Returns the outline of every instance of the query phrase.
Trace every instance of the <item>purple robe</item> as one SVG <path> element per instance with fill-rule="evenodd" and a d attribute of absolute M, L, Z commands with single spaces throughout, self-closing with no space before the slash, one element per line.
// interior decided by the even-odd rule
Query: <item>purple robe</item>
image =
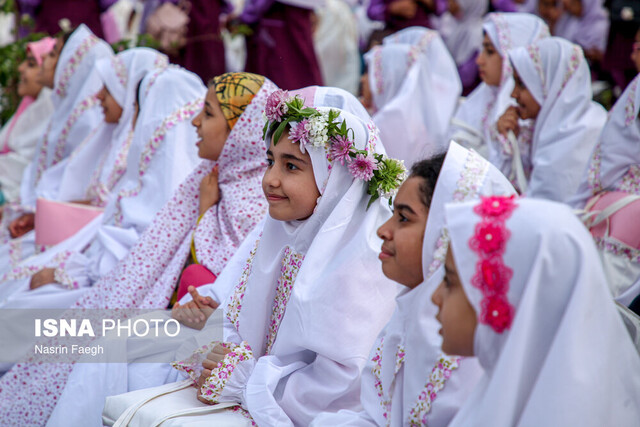
<path fill-rule="evenodd" d="M 285 4 L 271 0 L 248 0 L 240 17 L 241 21 L 252 26 L 254 33 L 247 38 L 247 61 L 245 67 L 246 71 L 262 75 L 268 78 L 281 88 L 291 90 L 313 85 L 322 85 L 322 79 L 319 64 L 315 53 L 311 20 L 312 10 Z"/>
<path fill-rule="evenodd" d="M 95 35 L 101 38 L 103 37 L 102 26 L 99 15 L 118 0 L 18 0 L 20 12 L 28 14 L 35 20 L 35 32 L 44 32 L 54 36 L 62 30 L 58 23 L 61 19 L 67 18 L 71 23 L 72 27 L 76 27 L 83 23 L 88 26 Z"/>
<path fill-rule="evenodd" d="M 433 14 L 440 15 L 443 11 L 438 10 L 436 11 L 429 10 L 424 4 L 419 3 L 414 17 L 409 19 L 404 18 L 392 15 L 388 12 L 388 5 L 397 0 L 371 0 L 367 12 L 368 17 L 373 20 L 385 22 L 385 30 L 397 31 L 414 26 L 419 26 L 431 28 L 430 17 Z M 438 4 L 438 9 L 440 9 Z"/>

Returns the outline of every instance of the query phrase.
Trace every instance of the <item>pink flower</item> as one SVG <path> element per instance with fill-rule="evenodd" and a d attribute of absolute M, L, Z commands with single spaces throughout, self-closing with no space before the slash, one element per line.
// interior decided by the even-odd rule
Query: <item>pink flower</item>
<path fill-rule="evenodd" d="M 300 142 L 301 146 L 301 150 L 304 154 L 304 145 L 309 143 L 309 131 L 308 126 L 309 121 L 308 119 L 304 119 L 295 126 L 289 133 L 289 139 L 295 142 Z"/>
<path fill-rule="evenodd" d="M 470 246 L 474 251 L 486 254 L 503 253 L 509 236 L 509 231 L 502 224 L 483 221 L 476 225 L 475 233 L 470 242 Z"/>
<path fill-rule="evenodd" d="M 480 261 L 476 264 L 476 273 L 472 279 L 472 284 L 479 289 L 488 294 L 496 294 L 507 293 L 509 286 L 509 282 L 513 274 L 513 271 L 503 263 L 502 258 L 498 256 L 494 256 Z"/>
<path fill-rule="evenodd" d="M 510 327 L 514 314 L 514 310 L 506 296 L 500 295 L 493 296 L 486 296 L 481 303 L 482 308 L 481 317 L 481 322 L 487 324 L 497 333 L 501 333 Z"/>
<path fill-rule="evenodd" d="M 352 175 L 357 179 L 361 179 L 365 181 L 369 181 L 374 175 L 374 170 L 377 170 L 378 168 L 374 157 L 369 155 L 365 156 L 362 154 L 357 154 L 355 159 L 354 159 L 349 163 L 348 167 Z"/>
<path fill-rule="evenodd" d="M 267 118 L 270 122 L 276 121 L 280 122 L 283 116 L 286 112 L 286 107 L 285 103 L 289 97 L 288 91 L 279 90 L 275 90 L 268 98 L 266 102 L 265 109 L 265 114 Z"/>
<path fill-rule="evenodd" d="M 342 166 L 345 162 L 345 160 L 348 164 L 351 160 L 350 154 L 352 150 L 352 142 L 348 138 L 341 136 L 337 136 L 334 140 L 331 146 L 330 154 L 331 158 L 335 161 L 339 161 Z"/>
<path fill-rule="evenodd" d="M 501 196 L 483 197 L 481 201 L 474 209 L 475 212 L 483 216 L 502 217 L 508 217 L 515 207 L 515 198 L 513 195 L 508 197 Z"/>

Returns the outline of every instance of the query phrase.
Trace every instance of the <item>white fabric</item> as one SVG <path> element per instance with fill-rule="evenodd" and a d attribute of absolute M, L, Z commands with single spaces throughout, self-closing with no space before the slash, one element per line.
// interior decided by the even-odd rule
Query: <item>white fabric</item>
<path fill-rule="evenodd" d="M 52 100 L 52 93 L 49 88 L 43 87 L 34 102 L 28 106 L 18 118 L 13 117 L 0 129 L 0 144 L 6 141 L 10 151 L 5 154 L 0 154 L 0 183 L 7 203 L 16 202 L 19 196 L 22 177 L 25 169 L 34 157 L 37 143 L 41 136 L 45 132 L 54 111 L 54 106 Z M 12 129 L 10 135 L 7 133 Z"/>
<path fill-rule="evenodd" d="M 461 9 L 460 16 L 453 16 L 449 12 L 445 12 L 442 16 L 432 18 L 433 25 L 440 33 L 445 43 L 458 66 L 463 64 L 470 60 L 473 55 L 480 50 L 482 42 L 482 20 L 489 8 L 489 0 L 456 0 Z"/>
<path fill-rule="evenodd" d="M 512 13 L 491 13 L 486 16 L 483 25 L 483 31 L 487 34 L 499 55 L 503 58 L 501 79 L 499 86 L 490 86 L 483 82 L 465 99 L 456 112 L 450 128 L 450 137 L 468 148 L 473 148 L 495 165 L 509 178 L 511 171 L 511 163 L 500 156 L 502 149 L 510 152 L 506 146 L 506 139 L 497 133 L 496 126 L 497 121 L 509 106 L 516 105 L 511 96 L 514 86 L 512 66 L 507 56 L 508 51 L 517 47 L 524 47 L 539 39 L 549 36 L 549 30 L 544 21 L 530 14 Z M 526 153 L 531 150 L 527 147 Z"/>
<path fill-rule="evenodd" d="M 360 69 L 360 60 L 358 48 L 358 38 L 356 18 L 350 7 L 342 0 L 327 0 L 324 6 L 315 11 L 318 21 L 314 34 L 314 46 L 319 63 L 323 81 L 326 86 L 343 88 L 353 94 L 357 94 L 359 85 Z"/>
<path fill-rule="evenodd" d="M 602 106 L 592 101 L 591 74 L 580 47 L 558 37 L 551 37 L 536 42 L 528 48 L 520 47 L 509 52 L 509 57 L 524 84 L 541 107 L 535 122 L 531 147 L 531 158 L 532 168 L 528 185 L 527 196 L 566 202 L 577 192 L 580 181 L 606 120 L 606 112 Z"/>
<path fill-rule="evenodd" d="M 377 256 L 381 244 L 374 231 L 389 215 L 387 201 L 379 200 L 366 209 L 369 197 L 365 191 L 365 183 L 354 179 L 345 167 L 333 163 L 326 184 L 316 176 L 316 182 L 322 194 L 313 215 L 305 221 L 280 222 L 267 218 L 255 255 L 249 262 L 250 272 L 238 285 L 246 281 L 246 289 L 242 291 L 237 288 L 228 303 L 224 305 L 225 320 L 225 341 L 237 343 L 247 340 L 258 360 L 246 384 L 235 384 L 235 390 L 244 389 L 242 404 L 247 408 L 258 425 L 307 425 L 318 412 L 358 407 L 360 372 L 374 338 L 390 316 L 397 287 L 382 275 Z M 360 116 L 341 110 L 341 116 L 353 130 L 357 148 L 373 143 L 377 152 L 383 152 L 367 115 Z M 287 298 L 280 294 L 275 301 L 277 283 L 291 280 L 293 288 L 285 308 L 274 304 Z M 328 169 L 329 164 L 323 150 L 309 149 L 314 169 Z M 271 311 L 283 309 L 282 320 L 274 333 L 269 331 Z M 313 106 L 324 107 L 321 91 L 315 91 Z M 297 263 L 299 270 L 289 267 L 289 262 Z M 313 91 L 306 91 L 304 96 L 311 96 Z"/>
<path fill-rule="evenodd" d="M 640 418 L 640 360 L 611 298 L 597 253 L 590 235 L 568 207 L 548 201 L 520 199 L 505 226 L 510 232 L 503 257 L 504 264 L 513 270 L 513 276 L 509 282 L 507 297 L 515 312 L 511 326 L 500 334 L 487 325 L 479 322 L 475 330 L 474 351 L 486 374 L 451 424 L 452 427 L 473 425 L 510 426 L 635 426 Z M 459 277 L 469 300 L 478 314 L 481 309 L 482 292 L 470 283 L 476 271 L 477 256 L 468 243 L 480 219 L 473 211 L 476 201 L 462 205 L 446 205 L 446 218 Z"/>
<path fill-rule="evenodd" d="M 322 414 L 313 423 L 318 426 L 333 425 L 365 425 L 369 424 L 398 426 L 409 425 L 413 422 L 425 423 L 431 426 L 447 426 L 483 372 L 475 358 L 463 359 L 431 404 L 431 409 L 425 413 L 415 410 L 419 397 L 429 381 L 432 370 L 441 356 L 441 337 L 438 333 L 439 325 L 435 320 L 436 308 L 430 301 L 431 295 L 444 277 L 443 263 L 448 245 L 448 237 L 444 230 L 444 204 L 450 202 L 458 202 L 473 199 L 480 195 L 509 195 L 515 192 L 508 180 L 495 168 L 477 154 L 452 142 L 439 175 L 432 199 L 426 226 L 422 257 L 424 280 L 417 288 L 404 290 L 396 299 L 396 309 L 392 318 L 378 338 L 363 372 L 361 399 L 364 410 L 360 412 L 342 411 L 336 414 Z M 404 354 L 403 361 L 397 362 L 399 349 Z M 388 409 L 383 405 L 383 401 L 388 401 Z M 381 386 L 384 396 L 378 395 Z M 379 372 L 373 372 L 377 365 Z"/>
<path fill-rule="evenodd" d="M 602 52 L 606 50 L 610 24 L 609 13 L 604 5 L 605 0 L 581 0 L 582 6 L 582 16 L 577 17 L 564 11 L 556 23 L 553 30 L 553 35 L 564 38 L 583 47 L 584 50 L 596 48 Z"/>
<path fill-rule="evenodd" d="M 37 185 L 44 176 L 44 172 L 64 159 L 93 131 L 103 122 L 102 112 L 94 95 L 101 89 L 102 83 L 94 66 L 97 60 L 113 56 L 113 52 L 107 43 L 98 38 L 82 23 L 67 40 L 59 57 L 54 76 L 54 86 L 52 98 L 55 109 L 47 130 L 39 141 L 35 157 L 25 171 L 21 187 L 20 203 L 25 207 L 35 208 L 35 202 L 37 195 Z M 43 181 L 50 185 L 46 177 Z"/>
<path fill-rule="evenodd" d="M 408 168 L 416 161 L 438 152 L 445 151 L 447 144 L 446 133 L 462 89 L 455 64 L 438 33 L 427 29 L 408 28 L 391 37 L 381 46 L 374 47 L 365 57 L 368 67 L 368 76 L 376 112 L 373 119 L 380 131 L 380 137 L 389 155 L 404 161 Z"/>

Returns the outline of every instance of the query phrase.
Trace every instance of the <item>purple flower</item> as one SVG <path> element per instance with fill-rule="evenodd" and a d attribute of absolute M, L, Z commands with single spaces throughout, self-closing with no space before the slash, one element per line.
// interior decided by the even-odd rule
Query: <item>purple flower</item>
<path fill-rule="evenodd" d="M 309 120 L 305 119 L 300 122 L 293 128 L 289 131 L 289 139 L 295 142 L 300 142 L 301 146 L 301 150 L 304 154 L 304 145 L 309 144 L 309 130 L 308 128 Z"/>
<path fill-rule="evenodd" d="M 331 157 L 334 161 L 339 161 L 342 166 L 346 160 L 347 163 L 351 162 L 350 153 L 352 150 L 352 142 L 347 138 L 343 136 L 337 136 L 332 144 L 330 153 Z"/>
<path fill-rule="evenodd" d="M 288 91 L 279 90 L 275 90 L 268 98 L 266 102 L 265 109 L 265 114 L 267 118 L 270 122 L 276 121 L 280 122 L 282 117 L 286 112 L 287 108 L 285 104 L 289 96 Z"/>
<path fill-rule="evenodd" d="M 357 154 L 355 159 L 354 159 L 349 163 L 348 167 L 352 175 L 357 179 L 361 179 L 365 181 L 369 181 L 374 175 L 374 170 L 377 170 L 378 168 L 374 157 L 370 155 L 365 156 L 362 154 Z"/>

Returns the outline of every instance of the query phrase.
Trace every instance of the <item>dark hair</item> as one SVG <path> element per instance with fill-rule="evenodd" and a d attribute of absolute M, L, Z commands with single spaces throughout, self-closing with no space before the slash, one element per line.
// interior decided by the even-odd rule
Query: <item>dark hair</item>
<path fill-rule="evenodd" d="M 413 164 L 410 173 L 409 178 L 415 177 L 419 177 L 424 180 L 420 186 L 421 198 L 425 206 L 428 208 L 430 207 L 437 182 L 440 173 L 446 156 L 446 152 L 437 154 L 427 159 L 422 160 Z"/>
<path fill-rule="evenodd" d="M 139 109 L 141 108 L 140 103 L 140 92 L 142 88 L 142 83 L 144 79 L 144 76 L 137 84 L 135 92 L 136 96 L 135 100 L 138 108 Z"/>

